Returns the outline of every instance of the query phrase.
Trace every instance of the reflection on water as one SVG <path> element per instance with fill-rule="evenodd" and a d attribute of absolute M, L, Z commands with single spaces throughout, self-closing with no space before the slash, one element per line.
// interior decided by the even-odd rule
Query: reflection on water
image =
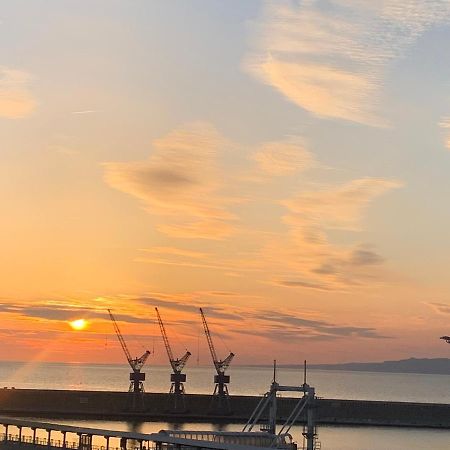
<path fill-rule="evenodd" d="M 141 421 L 132 421 L 130 422 L 126 422 L 128 429 L 127 431 L 138 433 L 142 433 L 144 428 L 144 423 Z"/>
<path fill-rule="evenodd" d="M 450 403 L 450 375 L 372 373 L 368 372 L 349 372 L 309 370 L 309 383 L 315 387 L 319 397 L 331 398 Z M 128 389 L 129 382 L 128 377 L 130 367 L 117 365 L 59 364 L 39 364 L 25 370 L 22 363 L 0 362 L 0 386 L 14 386 L 18 388 L 34 388 L 123 391 Z M 272 368 L 234 367 L 230 369 L 231 380 L 230 393 L 243 395 L 257 395 L 265 393 L 272 378 Z M 214 369 L 210 367 L 188 367 L 186 389 L 190 393 L 210 393 L 214 390 L 213 381 Z M 170 368 L 149 366 L 147 372 L 146 392 L 167 392 L 170 386 Z M 279 382 L 289 385 L 302 383 L 302 370 L 286 369 L 281 368 L 278 372 Z"/>

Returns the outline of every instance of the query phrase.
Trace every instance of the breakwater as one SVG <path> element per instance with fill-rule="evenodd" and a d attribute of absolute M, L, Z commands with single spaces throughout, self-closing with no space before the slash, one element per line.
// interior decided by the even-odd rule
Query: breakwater
<path fill-rule="evenodd" d="M 59 390 L 15 389 L 1 389 L 0 394 L 0 414 L 7 415 L 59 419 L 67 418 L 84 419 L 161 421 L 245 422 L 259 401 L 260 397 L 250 396 L 230 396 L 230 413 L 222 413 L 212 408 L 210 395 L 196 394 L 186 394 L 186 407 L 174 412 L 169 395 L 164 393 L 144 393 L 137 404 L 132 402 L 132 394 L 120 392 Z M 450 404 L 416 403 L 331 399 L 317 399 L 316 404 L 317 424 L 363 425 L 450 428 Z M 287 417 L 297 400 L 293 398 L 281 397 L 278 402 L 278 415 L 281 421 Z M 299 423 L 304 422 L 304 417 L 300 416 Z"/>

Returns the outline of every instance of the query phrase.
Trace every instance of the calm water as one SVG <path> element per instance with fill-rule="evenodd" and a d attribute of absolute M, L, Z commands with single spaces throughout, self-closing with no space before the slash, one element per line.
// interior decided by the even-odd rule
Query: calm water
<path fill-rule="evenodd" d="M 316 387 L 317 394 L 322 397 L 335 398 L 431 402 L 450 403 L 450 376 L 438 375 L 404 374 L 386 374 L 380 373 L 324 371 L 310 370 L 308 382 Z M 0 362 L 0 387 L 68 389 L 93 390 L 111 390 L 122 391 L 128 388 L 128 366 L 110 365 L 13 363 Z M 359 427 L 340 427 L 322 426 L 318 430 L 323 449 L 334 450 L 450 450 L 450 431 L 443 430 L 403 429 L 379 427 L 375 428 Z M 266 391 L 271 380 L 272 372 L 270 368 L 235 367 L 230 370 L 231 379 L 230 392 L 238 394 L 260 394 Z M 151 432 L 165 428 L 204 429 L 219 429 L 211 424 L 172 424 L 152 422 L 135 424 L 124 422 L 111 422 L 97 421 L 83 422 L 78 420 L 57 422 L 112 429 Z M 191 367 L 186 372 L 188 376 L 187 391 L 191 393 L 208 393 L 213 389 L 212 380 L 213 372 L 210 367 Z M 150 367 L 146 369 L 147 376 L 146 391 L 165 392 L 169 387 L 168 381 L 170 372 L 167 367 Z M 292 369 L 280 369 L 278 373 L 279 382 L 285 384 L 297 384 L 302 382 L 302 373 Z M 301 443 L 301 428 L 296 428 L 293 432 L 294 437 Z M 220 429 L 239 430 L 242 426 L 233 424 Z"/>

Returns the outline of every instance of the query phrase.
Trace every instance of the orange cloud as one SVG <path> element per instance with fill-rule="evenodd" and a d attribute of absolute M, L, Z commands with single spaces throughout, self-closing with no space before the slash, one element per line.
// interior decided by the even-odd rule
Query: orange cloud
<path fill-rule="evenodd" d="M 450 119 L 449 117 L 445 117 L 440 121 L 439 125 L 444 131 L 444 144 L 447 149 L 450 150 Z"/>
<path fill-rule="evenodd" d="M 0 117 L 14 119 L 23 118 L 32 113 L 36 106 L 36 102 L 29 90 L 28 85 L 30 80 L 30 76 L 24 72 L 7 68 L 0 68 Z"/>
<path fill-rule="evenodd" d="M 195 123 L 174 131 L 153 143 L 153 152 L 148 161 L 138 162 L 112 162 L 104 164 L 106 181 L 113 187 L 140 199 L 148 212 L 158 217 L 158 230 L 167 235 L 186 238 L 222 239 L 234 231 L 235 216 L 228 211 L 228 204 L 233 202 L 221 193 L 223 186 L 222 176 L 217 165 L 219 157 L 227 143 L 212 126 L 204 123 Z"/>
<path fill-rule="evenodd" d="M 375 275 L 383 261 L 382 257 L 372 250 L 370 246 L 358 244 L 342 245 L 331 243 L 328 237 L 328 231 L 334 229 L 353 231 L 359 231 L 365 211 L 371 201 L 392 189 L 400 187 L 401 183 L 396 181 L 372 178 L 362 178 L 345 184 L 316 191 L 303 192 L 292 198 L 282 202 L 288 212 L 284 215 L 283 220 L 289 229 L 288 235 L 272 237 L 261 250 L 260 260 L 268 262 L 278 269 L 272 269 L 275 283 L 287 287 L 298 287 L 326 291 L 345 288 L 359 284 L 363 280 L 375 280 Z"/>
<path fill-rule="evenodd" d="M 305 148 L 303 143 L 296 139 L 291 138 L 284 141 L 270 142 L 263 144 L 253 156 L 253 159 L 257 162 L 259 170 L 266 175 L 279 176 L 284 176 L 310 169 L 315 163 L 313 154 Z"/>
<path fill-rule="evenodd" d="M 326 3 L 313 0 L 297 3 L 282 1 L 268 4 L 255 30 L 254 47 L 244 63 L 246 69 L 258 79 L 279 91 L 284 97 L 313 114 L 322 117 L 337 118 L 374 126 L 385 126 L 379 104 L 384 82 L 386 78 L 386 68 L 391 61 L 402 56 L 407 48 L 430 27 L 450 20 L 450 4 L 439 0 L 424 2 L 420 0 L 401 2 L 395 0 L 377 1 L 347 0 L 332 0 Z"/>
<path fill-rule="evenodd" d="M 140 199 L 147 211 L 155 217 L 159 231 L 172 237 L 183 238 L 231 239 L 232 232 L 236 251 L 231 254 L 225 251 L 221 243 L 209 244 L 207 252 L 194 251 L 189 247 L 180 246 L 176 247 L 159 246 L 143 250 L 136 261 L 149 264 L 233 273 L 245 273 L 258 283 L 269 281 L 283 287 L 300 287 L 325 291 L 343 289 L 380 275 L 383 259 L 369 244 L 356 242 L 344 245 L 329 242 L 328 233 L 332 230 L 360 231 L 367 206 L 376 198 L 402 184 L 397 181 L 374 178 L 361 178 L 340 185 L 301 191 L 296 195 L 284 200 L 278 199 L 284 195 L 282 186 L 277 186 L 270 205 L 264 198 L 264 207 L 279 211 L 280 204 L 286 208 L 286 213 L 279 217 L 279 226 L 286 225 L 289 232 L 266 232 L 245 221 L 245 211 L 239 218 L 229 211 L 231 201 L 225 190 L 235 189 L 242 194 L 251 181 L 261 182 L 261 178 L 287 176 L 319 166 L 314 157 L 299 138 L 292 137 L 260 145 L 251 157 L 257 163 L 247 171 L 257 176 L 234 178 L 232 182 L 225 182 L 219 158 L 226 141 L 212 126 L 201 123 L 180 128 L 153 143 L 153 152 L 147 161 L 105 164 L 105 180 L 113 187 Z M 253 192 L 247 200 L 257 207 L 259 192 Z M 267 273 L 272 273 L 272 279 L 267 280 Z"/>
<path fill-rule="evenodd" d="M 366 105 L 370 103 L 369 96 L 377 89 L 372 80 L 364 75 L 324 65 L 290 62 L 281 60 L 272 55 L 268 55 L 266 59 L 252 68 L 268 84 L 273 86 L 291 101 L 312 113 L 318 116 L 339 118 L 362 123 L 381 124 L 381 122 Z"/>
<path fill-rule="evenodd" d="M 290 212 L 285 220 L 294 228 L 296 224 L 302 227 L 313 227 L 319 230 L 330 229 L 343 229 L 356 231 L 359 229 L 363 213 L 369 202 L 391 189 L 401 187 L 401 182 L 376 178 L 361 178 L 333 188 L 301 193 L 293 198 L 283 202 Z"/>

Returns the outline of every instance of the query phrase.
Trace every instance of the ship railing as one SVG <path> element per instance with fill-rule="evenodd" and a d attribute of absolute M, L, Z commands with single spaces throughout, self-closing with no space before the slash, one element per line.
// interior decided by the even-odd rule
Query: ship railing
<path fill-rule="evenodd" d="M 216 443 L 220 443 L 240 445 L 262 447 L 269 447 L 287 450 L 291 450 L 295 447 L 292 440 L 292 436 L 288 433 L 275 436 L 265 432 L 232 432 L 210 431 L 198 431 L 176 430 L 161 430 L 160 432 L 176 438 L 207 441 Z"/>

